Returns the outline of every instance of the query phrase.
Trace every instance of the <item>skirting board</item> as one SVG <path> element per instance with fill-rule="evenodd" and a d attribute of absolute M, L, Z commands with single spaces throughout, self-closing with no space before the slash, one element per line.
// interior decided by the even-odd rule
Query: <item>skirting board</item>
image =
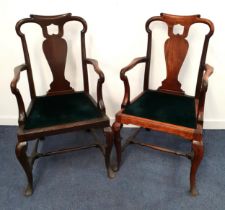
<path fill-rule="evenodd" d="M 6 116 L 2 117 L 1 115 L 0 120 L 0 125 L 18 125 L 18 117 L 12 116 Z"/>
<path fill-rule="evenodd" d="M 225 129 L 225 119 L 221 120 L 223 119 L 216 120 L 212 119 L 205 119 L 204 124 L 204 129 Z M 8 116 L 6 117 L 0 117 L 0 125 L 17 125 L 18 118 L 17 118 L 13 116 Z M 113 124 L 114 120 L 114 118 L 110 118 L 111 125 Z M 136 126 L 128 125 L 126 126 L 129 127 L 134 127 Z"/>

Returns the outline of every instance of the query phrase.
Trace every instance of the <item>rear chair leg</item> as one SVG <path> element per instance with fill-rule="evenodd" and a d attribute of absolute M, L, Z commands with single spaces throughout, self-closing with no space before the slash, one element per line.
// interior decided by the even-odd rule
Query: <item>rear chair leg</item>
<path fill-rule="evenodd" d="M 121 151 L 122 153 L 121 147 L 120 132 L 120 130 L 122 126 L 122 124 L 118 122 L 114 122 L 113 126 L 114 140 L 115 147 L 116 151 L 117 159 L 117 166 L 112 170 L 117 171 L 118 171 L 120 167 L 121 163 Z"/>
<path fill-rule="evenodd" d="M 198 193 L 196 187 L 196 174 L 199 166 L 203 157 L 204 150 L 203 146 L 203 142 L 201 141 L 199 141 L 193 140 L 192 145 L 192 149 L 194 153 L 194 158 L 193 156 L 192 162 L 190 176 L 190 192 L 192 196 L 194 196 L 198 195 Z"/>
<path fill-rule="evenodd" d="M 109 178 L 113 178 L 115 177 L 115 173 L 113 171 L 111 167 L 111 160 L 110 162 L 111 156 L 111 152 L 113 144 L 113 135 L 111 127 L 106 127 L 108 128 L 104 128 L 104 132 L 106 137 L 106 142 L 105 159 L 105 163 L 107 171 L 108 176 Z"/>
<path fill-rule="evenodd" d="M 30 164 L 28 157 L 26 153 L 28 144 L 27 142 L 18 142 L 15 150 L 17 158 L 22 166 L 24 170 L 27 177 L 28 183 L 28 184 L 25 190 L 25 196 L 29 196 L 32 195 L 33 191 L 33 181 L 32 170 L 32 166 Z"/>

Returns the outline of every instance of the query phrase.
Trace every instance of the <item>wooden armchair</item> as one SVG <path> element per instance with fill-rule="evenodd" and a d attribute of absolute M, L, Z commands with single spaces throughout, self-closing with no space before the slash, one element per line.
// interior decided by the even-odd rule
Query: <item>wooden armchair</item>
<path fill-rule="evenodd" d="M 32 15 L 28 18 L 19 21 L 16 25 L 16 31 L 21 39 L 24 53 L 25 63 L 15 68 L 15 73 L 14 78 L 11 83 L 11 91 L 16 97 L 19 110 L 19 115 L 18 142 L 16 146 L 16 155 L 24 170 L 27 177 L 28 183 L 27 187 L 25 191 L 25 195 L 31 195 L 33 191 L 33 184 L 32 167 L 34 162 L 37 158 L 46 156 L 95 147 L 99 147 L 104 156 L 106 168 L 109 177 L 113 177 L 113 173 L 110 168 L 110 154 L 113 142 L 112 133 L 109 120 L 105 113 L 105 109 L 102 94 L 102 86 L 104 82 L 104 74 L 100 69 L 97 61 L 86 57 L 85 38 L 85 34 L 87 30 L 87 23 L 82 17 L 72 16 L 70 13 L 54 16 L 44 16 Z M 21 26 L 28 23 L 35 23 L 41 27 L 44 38 L 42 46 L 44 54 L 52 73 L 53 79 L 46 95 L 38 96 L 36 94 L 32 71 L 31 63 L 25 34 L 21 30 Z M 70 82 L 65 79 L 65 69 L 67 53 L 67 41 L 63 38 L 64 32 L 64 26 L 68 21 L 82 24 L 82 30 L 80 31 L 81 41 L 81 56 L 84 90 L 82 91 L 76 91 L 70 86 Z M 95 128 L 103 128 L 106 138 L 106 144 L 100 144 L 100 142 L 96 142 L 90 145 L 71 148 L 66 148 L 55 151 L 51 151 L 44 153 L 37 152 L 39 140 L 47 136 L 84 129 L 89 131 Z M 27 73 L 29 87 L 31 100 L 28 110 L 25 111 L 24 101 L 17 87 L 17 84 L 20 78 L 20 73 L 24 71 Z M 92 65 L 94 71 L 98 74 L 99 78 L 97 82 L 97 103 L 89 93 L 88 65 Z M 37 139 L 37 142 L 30 157 L 27 153 L 28 142 Z M 49 34 L 47 27 L 52 24 L 58 28 L 58 34 Z"/>
<path fill-rule="evenodd" d="M 117 167 L 115 170 L 119 169 L 121 162 L 121 153 L 125 147 L 130 143 L 136 144 L 169 153 L 184 156 L 191 160 L 190 183 L 190 191 L 192 195 L 197 195 L 196 184 L 196 173 L 201 161 L 203 157 L 203 142 L 202 138 L 203 128 L 203 118 L 205 98 L 208 84 L 208 77 L 213 73 L 213 68 L 205 63 L 209 40 L 213 33 L 214 29 L 213 23 L 206 19 L 200 18 L 200 15 L 186 16 L 180 16 L 165 14 L 159 16 L 153 17 L 147 20 L 146 25 L 146 29 L 148 36 L 147 53 L 145 57 L 136 58 L 127 66 L 120 71 L 120 78 L 124 83 L 125 91 L 124 98 L 121 107 L 122 108 L 116 115 L 116 119 L 113 125 L 113 130 L 115 137 L 114 141 L 117 153 Z M 178 80 L 178 75 L 187 54 L 189 46 L 187 39 L 190 27 L 196 23 L 206 24 L 209 28 L 209 32 L 205 36 L 202 52 L 200 56 L 200 64 L 198 68 L 197 82 L 194 96 L 186 95 L 181 88 L 181 84 Z M 134 140 L 135 135 L 129 138 L 121 148 L 120 131 L 123 124 L 131 124 L 145 128 L 177 135 L 189 140 L 192 145 L 192 152 L 186 154 L 182 152 L 172 150 Z M 162 85 L 156 90 L 149 89 L 150 62 L 151 58 L 152 34 L 150 26 L 154 21 L 157 25 L 157 21 L 163 22 L 167 25 L 168 33 L 168 38 L 164 45 L 164 50 L 167 74 L 166 79 L 162 81 Z M 145 63 L 144 84 L 143 91 L 130 102 L 130 85 L 126 73 L 140 63 Z M 183 26 L 183 34 L 173 34 L 173 27 L 178 24 Z M 160 63 L 157 67 L 160 68 Z"/>

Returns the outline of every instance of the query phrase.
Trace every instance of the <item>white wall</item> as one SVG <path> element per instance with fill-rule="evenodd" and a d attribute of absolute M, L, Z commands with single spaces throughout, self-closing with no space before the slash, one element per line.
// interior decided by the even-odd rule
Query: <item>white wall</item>
<path fill-rule="evenodd" d="M 17 20 L 27 17 L 31 14 L 54 15 L 68 12 L 82 17 L 87 20 L 88 26 L 87 39 L 88 45 L 87 56 L 98 59 L 101 69 L 105 72 L 106 81 L 104 85 L 104 98 L 108 114 L 113 120 L 115 112 L 119 110 L 123 95 L 123 85 L 119 78 L 120 69 L 129 63 L 135 57 L 144 56 L 146 52 L 146 41 L 147 35 L 144 28 L 145 23 L 148 18 L 152 16 L 158 15 L 162 12 L 184 15 L 195 14 L 199 14 L 203 17 L 211 19 L 215 25 L 215 33 L 211 39 L 208 51 L 207 62 L 215 67 L 214 75 L 211 77 L 207 96 L 205 112 L 205 128 L 210 128 L 214 129 L 218 128 L 225 129 L 225 83 L 225 41 L 224 43 L 225 31 L 224 22 L 225 18 L 225 14 L 223 10 L 222 1 L 202 0 L 159 0 L 155 1 L 143 0 L 136 1 L 120 0 L 97 0 L 93 1 L 83 0 L 82 1 L 72 0 L 63 1 L 57 0 L 43 0 L 35 1 L 23 0 L 17 1 L 9 0 L 0 2 L 0 27 L 1 25 L 0 51 L 0 124 L 5 125 L 13 125 L 17 124 L 18 112 L 15 97 L 11 94 L 9 86 L 11 80 L 13 76 L 13 68 L 18 65 L 24 62 L 20 40 L 16 35 L 14 27 Z M 138 70 L 131 74 L 133 85 L 133 95 L 141 90 L 142 86 L 142 81 Z M 45 82 L 38 86 L 37 92 L 42 93 L 45 86 Z M 23 92 L 27 92 L 27 86 L 22 84 L 21 88 Z M 27 104 L 29 99 L 29 94 L 25 93 L 25 100 Z M 21 82 L 25 81 L 26 74 L 24 74 Z M 37 80 L 41 80 L 40 75 Z M 78 88 L 82 85 L 78 83 Z M 156 77 L 160 78 L 163 74 Z M 67 72 L 67 76 L 71 75 Z"/>

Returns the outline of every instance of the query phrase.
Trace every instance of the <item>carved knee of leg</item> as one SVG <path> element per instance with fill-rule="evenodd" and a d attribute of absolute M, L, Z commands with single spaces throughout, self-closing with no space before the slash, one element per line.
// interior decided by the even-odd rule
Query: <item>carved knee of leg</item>
<path fill-rule="evenodd" d="M 203 143 L 202 141 L 198 141 L 194 140 L 192 143 L 192 147 L 194 154 L 194 156 L 192 160 L 192 163 L 190 177 L 190 191 L 193 196 L 199 195 L 198 194 L 196 187 L 196 174 L 199 166 L 203 157 L 203 151 L 204 153 L 203 147 Z"/>
<path fill-rule="evenodd" d="M 195 141 L 195 139 L 192 143 L 192 148 L 194 152 L 194 160 L 201 161 L 203 157 L 204 149 L 203 145 L 203 141 Z"/>
<path fill-rule="evenodd" d="M 111 167 L 111 152 L 113 144 L 113 133 L 111 127 L 106 127 L 108 128 L 104 128 L 104 132 L 106 137 L 106 144 L 105 159 L 105 163 L 108 177 L 110 178 L 114 178 L 115 176 L 115 175 Z"/>
<path fill-rule="evenodd" d="M 28 142 L 18 142 L 16 146 L 16 154 L 17 158 L 22 166 L 27 177 L 28 184 L 25 190 L 25 195 L 28 196 L 32 194 L 33 190 L 33 181 L 32 170 L 32 166 L 30 164 L 28 157 L 26 153 L 28 144 L 26 143 Z"/>
<path fill-rule="evenodd" d="M 113 126 L 114 142 L 116 151 L 117 159 L 117 166 L 114 166 L 113 170 L 116 171 L 118 171 L 120 166 L 121 160 L 121 151 L 122 153 L 121 148 L 120 135 L 121 123 L 117 122 L 114 122 Z"/>

